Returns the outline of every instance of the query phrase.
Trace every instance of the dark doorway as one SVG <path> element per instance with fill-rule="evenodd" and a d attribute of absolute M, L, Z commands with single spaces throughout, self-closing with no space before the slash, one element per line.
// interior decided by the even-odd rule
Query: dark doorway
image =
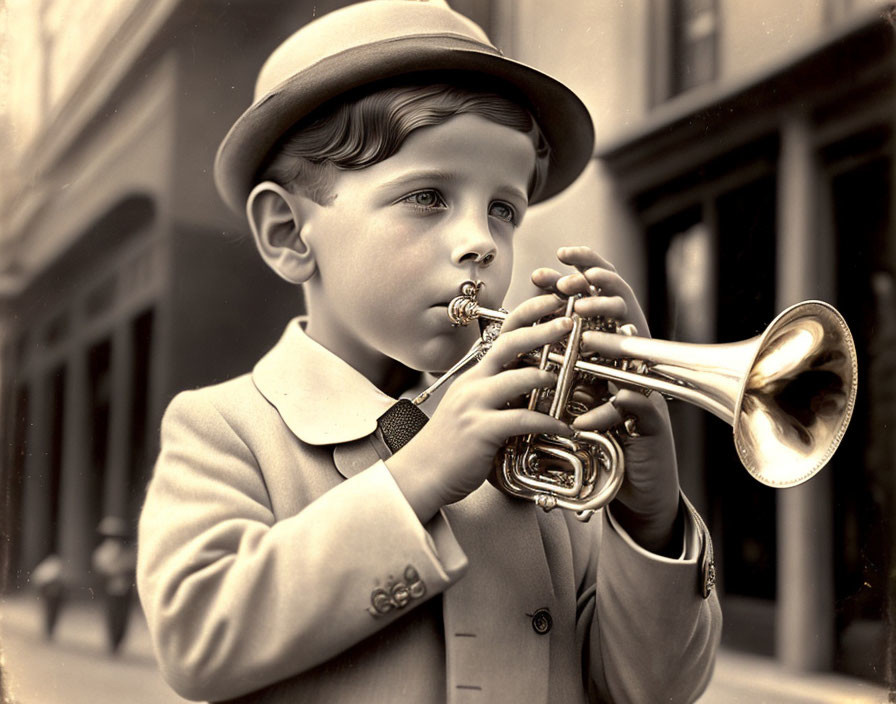
<path fill-rule="evenodd" d="M 89 424 L 88 428 L 90 452 L 89 457 L 89 476 L 83 479 L 89 483 L 89 490 L 84 494 L 88 503 L 85 508 L 89 526 L 93 529 L 97 527 L 102 517 L 103 503 L 103 493 L 108 457 L 111 403 L 111 341 L 106 338 L 91 346 L 88 352 L 88 381 L 89 385 L 88 414 Z M 94 533 L 87 542 L 96 543 L 99 539 L 99 534 Z"/>
<path fill-rule="evenodd" d="M 836 669 L 881 680 L 884 666 L 888 546 L 893 531 L 891 507 L 894 465 L 892 454 L 893 391 L 896 378 L 893 296 L 893 273 L 884 263 L 891 217 L 891 159 L 885 155 L 871 153 L 864 162 L 857 163 L 855 148 L 848 149 L 850 166 L 838 171 L 836 160 L 830 165 L 830 188 L 838 253 L 837 264 L 837 305 L 850 325 L 856 344 L 859 363 L 859 385 L 853 419 L 831 466 L 834 479 L 834 550 L 837 641 Z M 836 154 L 838 150 L 828 149 L 827 154 Z"/>
<path fill-rule="evenodd" d="M 133 390 L 129 429 L 129 519 L 135 523 L 142 505 L 145 487 L 149 477 L 152 460 L 149 441 L 148 424 L 150 405 L 150 386 L 154 323 L 154 310 L 148 309 L 135 318 L 132 325 L 133 374 L 132 378 Z"/>
<path fill-rule="evenodd" d="M 46 496 L 47 516 L 47 538 L 45 554 L 58 553 L 59 545 L 59 526 L 61 506 L 61 483 L 65 425 L 64 423 L 66 396 L 66 379 L 67 371 L 65 365 L 59 365 L 50 375 L 50 416 L 51 422 L 49 444 L 49 471 Z"/>

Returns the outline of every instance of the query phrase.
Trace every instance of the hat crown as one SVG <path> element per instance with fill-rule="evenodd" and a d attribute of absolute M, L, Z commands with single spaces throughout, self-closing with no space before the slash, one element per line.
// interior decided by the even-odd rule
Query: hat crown
<path fill-rule="evenodd" d="M 236 120 L 219 147 L 214 166 L 215 182 L 224 201 L 233 211 L 241 213 L 266 158 L 290 129 L 329 101 L 356 90 L 411 76 L 456 74 L 460 80 L 474 76 L 478 85 L 512 90 L 533 113 L 551 149 L 550 164 L 544 185 L 532 198 L 532 203 L 548 198 L 564 189 L 579 175 L 591 157 L 594 144 L 593 125 L 587 108 L 569 88 L 546 74 L 503 56 L 478 25 L 450 8 L 443 0 L 368 0 L 324 15 L 290 36 L 272 54 L 259 73 L 253 104 Z"/>
<path fill-rule="evenodd" d="M 338 53 L 363 46 L 414 36 L 438 36 L 451 35 L 495 49 L 485 32 L 471 20 L 452 9 L 442 0 L 369 0 L 333 11 L 304 26 L 283 42 L 271 55 L 260 70 L 255 87 L 255 101 L 259 100 L 296 73 Z"/>

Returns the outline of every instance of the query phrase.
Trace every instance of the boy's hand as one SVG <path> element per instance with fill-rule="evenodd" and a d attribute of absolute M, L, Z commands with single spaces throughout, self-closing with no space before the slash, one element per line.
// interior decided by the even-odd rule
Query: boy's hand
<path fill-rule="evenodd" d="M 516 367 L 519 356 L 560 339 L 571 331 L 571 319 L 563 317 L 535 325 L 535 321 L 558 310 L 557 297 L 549 293 L 527 300 L 509 314 L 495 343 L 480 362 L 457 378 L 445 393 L 432 417 L 414 438 L 385 462 L 400 488 L 422 522 L 428 521 L 442 506 L 460 500 L 480 486 L 491 471 L 495 455 L 508 437 L 531 433 L 572 434 L 567 424 L 544 414 L 513 406 L 521 396 L 536 388 L 554 386 L 557 375 L 531 366 Z"/>
<path fill-rule="evenodd" d="M 611 400 L 601 403 L 576 419 L 572 427 L 602 432 L 619 427 L 625 455 L 625 477 L 623 485 L 611 505 L 614 517 L 639 544 L 652 551 L 677 553 L 680 548 L 676 527 L 679 503 L 679 485 L 674 443 L 666 404 L 660 393 L 653 393 L 648 397 L 636 389 L 620 389 Z M 540 288 L 570 296 L 580 293 L 585 296 L 576 303 L 575 310 L 584 317 L 602 316 L 635 325 L 639 336 L 650 337 L 647 322 L 632 290 L 609 262 L 587 247 L 564 247 L 557 251 L 560 262 L 578 269 L 579 273 L 567 275 L 545 268 L 534 271 L 531 279 Z M 586 354 L 595 353 L 608 358 L 619 357 L 618 343 L 621 335 L 586 330 L 581 347 Z M 626 420 L 637 434 L 629 435 L 623 430 Z"/>

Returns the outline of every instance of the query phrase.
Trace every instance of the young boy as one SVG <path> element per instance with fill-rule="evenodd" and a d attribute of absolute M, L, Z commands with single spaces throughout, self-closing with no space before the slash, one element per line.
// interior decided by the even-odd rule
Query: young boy
<path fill-rule="evenodd" d="M 251 702 L 682 702 L 696 699 L 710 677 L 722 620 L 711 587 L 710 539 L 679 493 L 671 434 L 662 399 L 625 389 L 576 420 L 574 426 L 604 430 L 628 420 L 625 484 L 611 505 L 585 524 L 566 511 L 544 512 L 532 503 L 503 495 L 485 480 L 505 438 L 530 433 L 571 434 L 565 423 L 519 406 L 522 393 L 554 384 L 556 375 L 517 363 L 519 355 L 561 338 L 571 329 L 568 317 L 532 324 L 558 309 L 557 295 L 601 290 L 577 303 L 581 314 L 609 316 L 646 332 L 646 322 L 630 289 L 607 262 L 585 247 L 562 248 L 558 257 L 584 274 L 537 270 L 532 279 L 544 292 L 512 310 L 488 355 L 422 406 L 431 419 L 416 434 L 387 420 L 397 397 L 413 397 L 465 353 L 477 337 L 475 326 L 453 327 L 446 308 L 466 280 L 483 281 L 481 303 L 497 309 L 510 282 L 514 232 L 529 205 L 557 193 L 571 183 L 590 158 L 593 133 L 587 110 L 568 89 L 543 74 L 502 57 L 478 27 L 437 1 L 373 0 L 332 13 L 299 30 L 272 55 L 260 73 L 255 100 L 223 141 L 215 167 L 219 190 L 231 208 L 245 208 L 260 254 L 278 275 L 305 288 L 307 324 L 291 321 L 279 342 L 247 376 L 175 397 L 162 424 L 162 448 L 140 524 L 138 586 L 164 676 L 186 698 Z M 585 346 L 612 354 L 614 336 L 589 333 Z"/>

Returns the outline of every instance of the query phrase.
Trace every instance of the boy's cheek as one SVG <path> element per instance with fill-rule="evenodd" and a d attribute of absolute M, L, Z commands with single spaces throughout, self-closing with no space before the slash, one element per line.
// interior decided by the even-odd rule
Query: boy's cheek
<path fill-rule="evenodd" d="M 511 246 L 505 251 L 500 253 L 494 264 L 490 267 L 491 273 L 487 269 L 484 273 L 487 283 L 491 285 L 492 290 L 486 293 L 486 299 L 493 302 L 492 307 L 500 307 L 503 303 L 511 282 L 513 273 L 513 251 Z"/>

